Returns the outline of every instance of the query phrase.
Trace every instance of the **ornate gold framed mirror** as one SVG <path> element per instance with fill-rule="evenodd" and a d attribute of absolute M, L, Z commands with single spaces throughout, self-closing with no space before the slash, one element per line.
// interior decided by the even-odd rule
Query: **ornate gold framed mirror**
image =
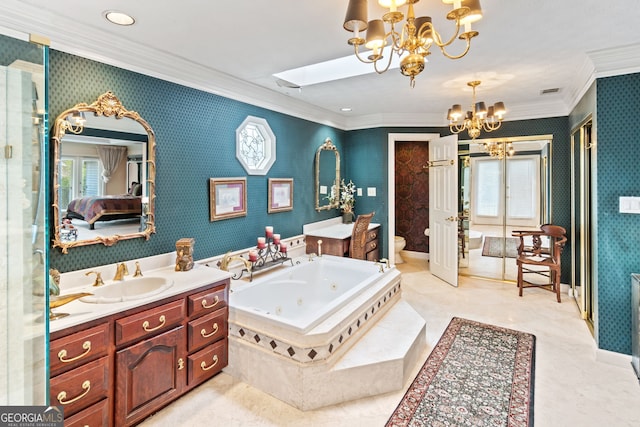
<path fill-rule="evenodd" d="M 317 149 L 315 159 L 315 207 L 316 211 L 328 210 L 338 208 L 339 204 L 339 193 L 332 197 L 332 191 L 339 191 L 340 179 L 340 156 L 338 150 L 328 137 L 321 146 Z"/>
<path fill-rule="evenodd" d="M 55 120 L 52 136 L 54 163 L 52 174 L 54 191 L 52 196 L 53 220 L 54 226 L 53 247 L 59 247 L 64 254 L 69 248 L 97 244 L 112 245 L 121 240 L 144 237 L 147 241 L 155 230 L 155 151 L 156 147 L 154 131 L 150 126 L 137 112 L 127 110 L 112 92 L 106 92 L 91 104 L 80 103 L 61 113 Z"/>

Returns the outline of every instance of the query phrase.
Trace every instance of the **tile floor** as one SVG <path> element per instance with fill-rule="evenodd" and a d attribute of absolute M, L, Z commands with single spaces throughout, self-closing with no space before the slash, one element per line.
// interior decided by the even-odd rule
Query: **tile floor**
<path fill-rule="evenodd" d="M 453 315 L 533 333 L 537 338 L 535 385 L 535 425 L 539 427 L 593 426 L 622 427 L 640 426 L 640 385 L 631 367 L 617 366 L 595 361 L 595 343 L 586 325 L 580 318 L 575 302 L 566 296 L 561 304 L 556 303 L 553 294 L 540 289 L 527 289 L 523 298 L 519 298 L 514 284 L 461 277 L 459 288 L 454 288 L 434 277 L 427 271 L 428 265 L 424 260 L 408 259 L 397 267 L 403 272 L 403 297 L 427 320 L 427 354 L 435 344 Z M 193 426 L 206 425 L 230 427 L 275 426 L 368 427 L 383 426 L 403 395 L 404 390 L 306 412 L 298 410 L 260 391 L 234 379 L 223 372 L 143 422 L 141 426 Z"/>

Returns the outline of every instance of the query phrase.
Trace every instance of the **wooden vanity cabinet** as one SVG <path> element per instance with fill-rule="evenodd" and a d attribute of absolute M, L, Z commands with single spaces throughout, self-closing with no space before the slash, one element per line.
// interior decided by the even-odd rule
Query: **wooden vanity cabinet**
<path fill-rule="evenodd" d="M 338 238 L 323 236 L 321 230 L 318 230 L 317 234 L 310 233 L 305 235 L 306 249 L 307 254 L 315 253 L 319 254 L 318 240 L 322 240 L 322 254 L 344 257 L 349 257 L 349 249 L 351 237 L 350 235 L 343 238 Z M 370 261 L 376 261 L 380 259 L 379 252 L 379 235 L 380 227 L 379 225 L 372 228 L 367 231 L 366 251 L 366 259 Z"/>
<path fill-rule="evenodd" d="M 50 392 L 52 404 L 63 404 L 65 413 L 65 426 L 78 425 L 127 426 L 136 424 L 199 384 L 217 374 L 227 365 L 228 305 L 229 279 L 203 287 L 84 324 L 52 333 L 50 348 L 51 373 Z"/>

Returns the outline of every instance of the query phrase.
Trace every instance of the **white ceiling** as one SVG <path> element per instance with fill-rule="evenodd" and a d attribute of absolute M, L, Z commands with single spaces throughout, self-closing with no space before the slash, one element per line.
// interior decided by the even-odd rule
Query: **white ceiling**
<path fill-rule="evenodd" d="M 478 99 L 487 102 L 504 101 L 508 109 L 507 120 L 524 119 L 567 115 L 595 77 L 640 71 L 640 37 L 637 33 L 640 11 L 636 0 L 482 0 L 484 18 L 473 26 L 481 34 L 473 40 L 469 54 L 460 60 L 449 60 L 433 49 L 425 69 L 417 78 L 413 90 L 397 69 L 381 75 L 375 73 L 294 89 L 277 86 L 273 73 L 346 56 L 353 51 L 346 41 L 351 36 L 342 27 L 348 0 L 258 0 L 230 1 L 109 0 L 95 1 L 61 0 L 3 0 L 0 6 L 0 30 L 39 34 L 49 38 L 53 48 L 165 79 L 303 118 L 347 129 L 381 126 L 444 126 L 447 107 L 454 103 L 471 104 L 471 93 L 465 82 L 476 79 L 484 82 L 478 89 Z M 437 29 L 446 37 L 451 34 L 451 24 L 443 18 L 450 7 L 439 0 L 423 0 L 415 5 L 416 15 L 431 15 Z M 122 28 L 109 23 L 101 15 L 107 9 L 125 11 L 136 18 L 136 25 Z M 369 20 L 383 11 L 374 0 L 369 2 Z M 541 95 L 541 90 L 559 88 L 557 94 Z M 346 114 L 339 110 L 345 105 L 354 109 Z"/>

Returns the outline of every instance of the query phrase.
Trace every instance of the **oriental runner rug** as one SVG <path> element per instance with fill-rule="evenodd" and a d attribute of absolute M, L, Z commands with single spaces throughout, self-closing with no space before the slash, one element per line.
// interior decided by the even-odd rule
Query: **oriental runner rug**
<path fill-rule="evenodd" d="M 432 426 L 492 426 L 525 427 L 533 426 L 534 371 L 535 367 L 535 336 L 527 333 L 454 317 L 429 356 L 387 423 L 386 427 L 407 426 L 413 427 Z"/>

